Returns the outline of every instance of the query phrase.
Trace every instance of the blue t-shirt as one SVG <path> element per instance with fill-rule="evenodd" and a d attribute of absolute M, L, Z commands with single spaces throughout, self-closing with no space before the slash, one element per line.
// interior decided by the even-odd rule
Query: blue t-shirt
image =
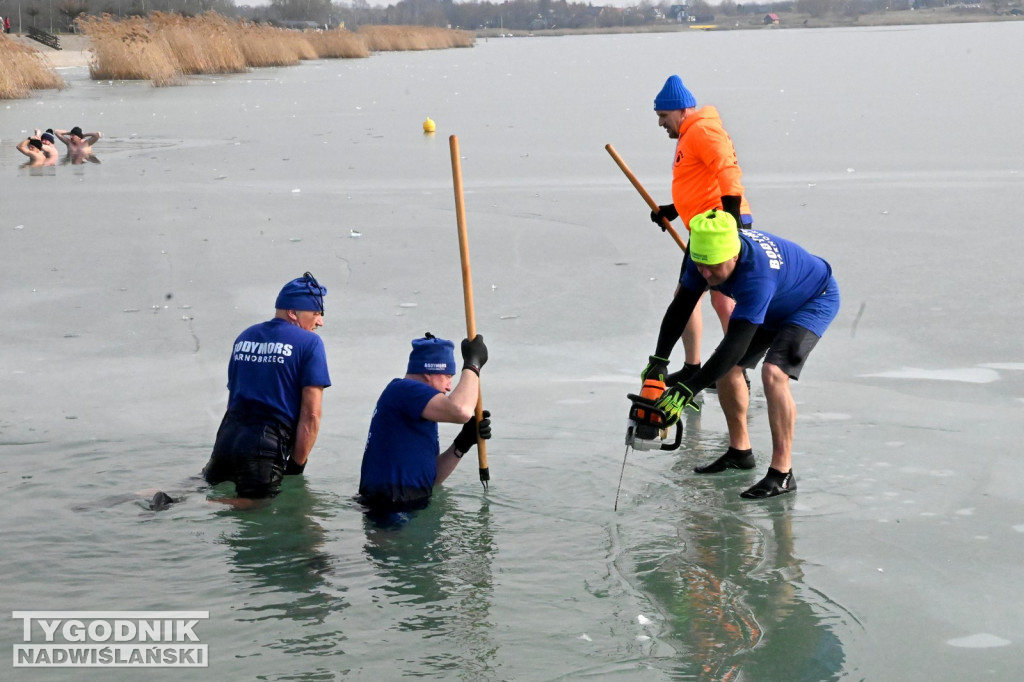
<path fill-rule="evenodd" d="M 275 318 L 248 328 L 236 338 L 228 368 L 229 410 L 240 409 L 252 403 L 257 403 L 288 424 L 295 426 L 300 414 L 302 388 L 309 386 L 331 386 L 323 341 L 316 333 L 305 330 L 282 319 Z"/>
<path fill-rule="evenodd" d="M 730 319 L 740 319 L 775 330 L 786 324 L 797 324 L 821 337 L 838 310 L 838 296 L 828 298 L 825 305 L 806 305 L 821 295 L 832 280 L 831 267 L 826 261 L 810 253 L 795 243 L 766 232 L 755 230 L 740 230 L 741 249 L 735 270 L 728 280 L 713 288 L 734 299 L 737 303 Z M 680 280 L 683 287 L 692 290 L 702 291 L 708 286 L 694 263 L 688 259 Z"/>
<path fill-rule="evenodd" d="M 440 452 L 437 423 L 421 416 L 428 402 L 441 392 L 419 381 L 401 378 L 392 380 L 379 397 L 371 422 L 362 460 L 359 492 L 362 496 L 398 503 L 427 498 L 431 495 L 436 477 L 436 462 Z"/>

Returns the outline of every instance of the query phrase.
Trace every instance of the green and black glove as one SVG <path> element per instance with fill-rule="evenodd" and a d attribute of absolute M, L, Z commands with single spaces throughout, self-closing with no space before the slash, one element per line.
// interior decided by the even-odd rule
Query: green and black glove
<path fill-rule="evenodd" d="M 641 374 L 641 380 L 645 381 L 649 379 L 654 379 L 664 382 L 668 373 L 667 367 L 669 363 L 668 359 L 659 357 L 655 355 L 650 355 L 648 364 Z"/>
<path fill-rule="evenodd" d="M 475 415 L 466 423 L 454 440 L 455 456 L 460 458 L 474 446 L 476 445 L 479 432 L 479 438 L 486 440 L 490 439 L 491 433 L 490 411 L 485 410 L 482 412 L 483 418 L 479 423 L 479 429 Z"/>
<path fill-rule="evenodd" d="M 678 422 L 682 414 L 683 409 L 690 408 L 696 412 L 700 412 L 700 406 L 694 399 L 694 392 L 684 384 L 680 383 L 669 388 L 655 404 L 656 408 L 663 410 L 666 415 L 665 426 L 671 426 Z"/>

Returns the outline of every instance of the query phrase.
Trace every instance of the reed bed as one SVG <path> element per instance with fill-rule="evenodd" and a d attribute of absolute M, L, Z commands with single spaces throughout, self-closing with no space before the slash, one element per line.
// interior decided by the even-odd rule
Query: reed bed
<path fill-rule="evenodd" d="M 232 20 L 211 11 L 196 18 L 155 12 L 148 17 L 136 17 L 118 21 L 107 15 L 79 20 L 80 29 L 93 40 L 94 58 L 89 70 L 93 79 L 151 80 L 157 87 L 181 83 L 185 75 L 245 72 L 248 68 L 296 65 L 302 60 L 317 59 L 320 55 L 303 33 L 267 25 Z"/>
<path fill-rule="evenodd" d="M 371 55 L 363 36 L 345 29 L 338 28 L 328 31 L 306 31 L 302 34 L 314 49 L 320 58 L 364 58 Z"/>
<path fill-rule="evenodd" d="M 264 25 L 247 24 L 239 30 L 238 35 L 242 51 L 250 67 L 289 66 L 297 64 L 302 60 L 316 59 L 317 55 L 314 49 L 305 39 L 300 32 Z"/>
<path fill-rule="evenodd" d="M 6 34 L 0 33 L 0 99 L 12 99 L 28 97 L 33 89 L 63 89 L 66 83 L 47 62 L 38 51 L 11 40 Z"/>
<path fill-rule="evenodd" d="M 146 18 L 134 17 L 116 22 L 108 14 L 100 18 L 90 17 L 78 20 L 79 27 L 92 40 L 93 56 L 90 66 L 90 77 L 99 80 L 150 80 L 154 85 L 161 86 L 173 85 L 183 82 L 183 70 L 174 57 L 166 36 L 158 33 Z"/>
<path fill-rule="evenodd" d="M 461 47 L 472 47 L 475 42 L 475 35 L 472 31 L 431 27 L 405 26 L 364 25 L 360 27 L 359 32 L 366 42 L 368 48 L 371 52 L 384 51 L 400 51 L 442 49 Z"/>
<path fill-rule="evenodd" d="M 240 73 L 246 71 L 248 64 L 237 36 L 237 24 L 218 14 L 211 12 L 204 15 L 201 20 L 193 20 L 170 14 L 152 13 L 151 24 L 154 32 L 163 36 L 179 70 L 186 75 L 201 74 Z"/>
<path fill-rule="evenodd" d="M 403 26 L 365 26 L 357 32 L 340 29 L 325 31 L 299 31 L 229 19 L 211 11 L 195 18 L 155 12 L 148 16 L 117 20 L 110 16 L 81 18 L 78 22 L 80 28 L 93 42 L 93 57 L 90 67 L 91 78 L 114 80 L 150 80 L 154 85 L 163 86 L 183 83 L 185 76 L 208 73 L 234 73 L 257 67 L 294 65 L 301 61 L 322 58 L 364 58 L 377 51 L 423 50 L 473 46 L 475 39 L 473 32 L 427 27 Z"/>

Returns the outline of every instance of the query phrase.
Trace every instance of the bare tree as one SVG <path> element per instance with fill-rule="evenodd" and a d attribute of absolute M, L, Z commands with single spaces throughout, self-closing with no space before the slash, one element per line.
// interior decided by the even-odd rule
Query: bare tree
<path fill-rule="evenodd" d="M 84 0 L 63 0 L 57 5 L 58 10 L 65 20 L 65 30 L 73 32 L 75 31 L 74 19 L 80 15 L 88 11 L 88 7 Z"/>
<path fill-rule="evenodd" d="M 797 0 L 796 6 L 797 11 L 808 14 L 813 18 L 820 18 L 828 13 L 830 3 L 829 0 Z"/>

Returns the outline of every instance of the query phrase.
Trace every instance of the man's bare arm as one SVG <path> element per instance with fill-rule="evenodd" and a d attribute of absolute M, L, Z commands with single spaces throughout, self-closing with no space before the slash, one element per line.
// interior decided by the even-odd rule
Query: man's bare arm
<path fill-rule="evenodd" d="M 458 385 L 449 395 L 438 394 L 429 401 L 421 414 L 423 418 L 431 421 L 464 424 L 473 416 L 479 395 L 479 377 L 473 371 L 463 369 Z"/>
<path fill-rule="evenodd" d="M 317 438 L 320 425 L 322 399 L 324 387 L 320 386 L 305 386 L 302 391 L 300 414 L 296 430 L 295 443 L 291 459 L 298 465 L 304 466 Z"/>

